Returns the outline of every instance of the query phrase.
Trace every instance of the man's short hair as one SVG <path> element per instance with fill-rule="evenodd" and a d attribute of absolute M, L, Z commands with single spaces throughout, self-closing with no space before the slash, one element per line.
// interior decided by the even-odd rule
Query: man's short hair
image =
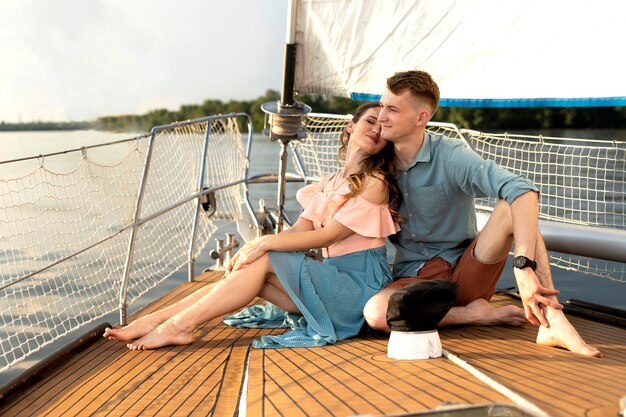
<path fill-rule="evenodd" d="M 432 112 L 431 117 L 435 113 L 438 107 L 440 92 L 437 84 L 427 72 L 415 70 L 398 72 L 387 79 L 387 86 L 388 90 L 397 95 L 401 94 L 408 89 L 415 98 L 423 101 L 431 107 Z"/>

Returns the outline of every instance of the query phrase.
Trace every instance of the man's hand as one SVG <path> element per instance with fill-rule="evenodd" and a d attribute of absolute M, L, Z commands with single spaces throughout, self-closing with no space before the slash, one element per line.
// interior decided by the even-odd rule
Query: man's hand
<path fill-rule="evenodd" d="M 549 327 L 549 323 L 545 316 L 542 306 L 555 308 L 560 310 L 563 309 L 563 305 L 547 297 L 551 296 L 555 296 L 560 292 L 555 289 L 550 289 L 542 286 L 535 272 L 530 268 L 526 268 L 522 269 L 514 268 L 514 273 L 525 312 L 526 318 L 535 326 L 543 325 L 545 327 Z"/>

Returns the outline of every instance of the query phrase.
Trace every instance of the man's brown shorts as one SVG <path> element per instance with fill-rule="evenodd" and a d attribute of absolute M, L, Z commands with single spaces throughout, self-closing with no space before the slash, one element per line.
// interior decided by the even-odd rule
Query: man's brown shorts
<path fill-rule="evenodd" d="M 424 266 L 419 270 L 416 277 L 403 277 L 392 283 L 386 288 L 401 289 L 420 280 L 439 279 L 447 279 L 458 283 L 458 287 L 455 305 L 463 306 L 479 298 L 489 300 L 495 292 L 495 287 L 507 261 L 507 256 L 495 263 L 485 264 L 476 259 L 473 254 L 477 239 L 475 238 L 454 267 L 442 258 L 438 257 L 426 262 Z"/>

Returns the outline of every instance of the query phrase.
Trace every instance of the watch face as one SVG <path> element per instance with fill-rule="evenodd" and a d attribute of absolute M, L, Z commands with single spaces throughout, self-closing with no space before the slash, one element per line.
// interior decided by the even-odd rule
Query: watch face
<path fill-rule="evenodd" d="M 525 258 L 520 256 L 521 257 L 518 257 L 514 258 L 514 265 L 518 268 L 523 268 L 526 264 L 526 260 Z"/>

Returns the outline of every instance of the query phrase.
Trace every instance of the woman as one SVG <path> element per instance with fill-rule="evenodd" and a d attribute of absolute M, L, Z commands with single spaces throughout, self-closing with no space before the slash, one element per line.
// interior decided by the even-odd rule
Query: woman
<path fill-rule="evenodd" d="M 128 348 L 138 350 L 193 343 L 195 329 L 201 324 L 249 304 L 257 295 L 286 311 L 303 315 L 307 326 L 280 336 L 264 336 L 259 347 L 299 346 L 318 346 L 356 335 L 365 321 L 361 312 L 367 300 L 392 281 L 386 257 L 385 238 L 398 231 L 400 197 L 394 181 L 393 145 L 380 137 L 379 104 L 371 102 L 360 106 L 342 134 L 342 145 L 338 156 L 346 160 L 342 170 L 298 191 L 297 198 L 305 209 L 293 227 L 276 235 L 266 235 L 247 243 L 233 257 L 227 268 L 228 272 L 223 280 L 199 290 L 173 305 L 143 317 L 120 329 L 105 329 L 104 337 L 127 342 Z M 323 247 L 324 262 L 313 260 L 300 251 Z"/>

